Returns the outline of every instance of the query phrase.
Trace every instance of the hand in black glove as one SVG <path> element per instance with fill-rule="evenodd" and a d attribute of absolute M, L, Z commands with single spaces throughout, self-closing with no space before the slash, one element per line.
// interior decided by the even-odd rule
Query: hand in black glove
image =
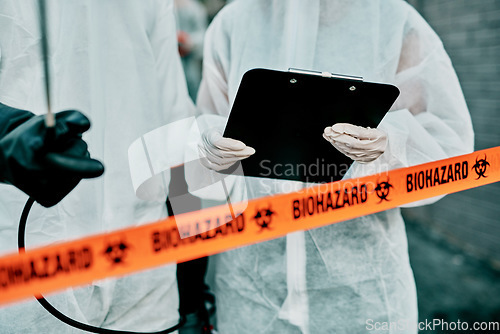
<path fill-rule="evenodd" d="M 0 181 L 11 184 L 15 186 L 33 198 L 43 206 L 48 207 L 55 205 L 77 186 L 81 179 L 98 177 L 104 173 L 104 166 L 98 161 L 90 158 L 86 143 L 82 139 L 82 133 L 90 129 L 90 121 L 78 111 L 72 110 L 56 113 L 56 128 L 46 128 L 43 116 L 35 116 L 31 113 L 0 105 L 0 112 L 4 115 L 0 120 L 5 123 L 5 115 L 15 114 L 15 122 L 10 122 L 8 127 L 3 126 L 5 135 L 0 130 Z"/>

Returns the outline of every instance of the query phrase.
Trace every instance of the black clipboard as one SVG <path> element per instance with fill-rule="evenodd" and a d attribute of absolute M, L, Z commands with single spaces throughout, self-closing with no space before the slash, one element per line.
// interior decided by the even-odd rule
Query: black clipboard
<path fill-rule="evenodd" d="M 244 74 L 225 128 L 224 137 L 236 139 L 255 149 L 257 153 L 241 162 L 244 175 L 249 176 L 320 183 L 341 180 L 353 161 L 338 151 L 322 137 L 325 127 L 338 123 L 349 123 L 365 127 L 376 128 L 400 94 L 398 87 L 387 84 L 364 82 L 362 78 L 319 72 L 291 69 L 287 72 L 264 69 L 252 69 Z"/>

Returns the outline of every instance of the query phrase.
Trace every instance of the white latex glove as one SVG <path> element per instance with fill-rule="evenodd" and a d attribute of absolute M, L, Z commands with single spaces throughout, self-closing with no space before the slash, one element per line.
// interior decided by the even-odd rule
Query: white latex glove
<path fill-rule="evenodd" d="M 215 129 L 207 129 L 202 135 L 202 141 L 198 146 L 199 151 L 201 158 L 201 163 L 208 168 L 216 171 L 220 171 L 229 168 L 237 162 L 246 158 L 247 158 L 255 153 L 254 149 L 237 140 L 222 137 L 221 133 Z"/>
<path fill-rule="evenodd" d="M 333 145 L 338 150 L 342 153 L 355 161 L 362 163 L 367 163 L 375 160 L 386 151 L 388 138 L 385 132 L 375 128 L 366 128 L 346 123 L 338 123 L 330 127 L 326 127 L 322 136 Z"/>

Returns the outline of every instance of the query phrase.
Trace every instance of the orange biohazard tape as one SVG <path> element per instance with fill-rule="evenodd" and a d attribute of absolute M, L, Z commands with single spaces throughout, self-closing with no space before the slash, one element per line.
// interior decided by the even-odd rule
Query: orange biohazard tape
<path fill-rule="evenodd" d="M 249 201 L 245 210 L 234 220 L 227 216 L 225 208 L 215 207 L 178 216 L 182 224 L 178 226 L 173 218 L 157 222 L 30 250 L 25 253 L 8 255 L 0 258 L 0 304 L 4 304 L 39 293 L 46 293 L 70 287 L 82 285 L 103 278 L 122 275 L 170 263 L 181 262 L 226 251 L 238 247 L 280 237 L 294 231 L 311 229 L 394 208 L 408 203 L 489 184 L 500 180 L 500 146 L 465 155 L 360 178 L 320 185 L 297 192 L 266 197 Z M 181 238 L 181 234 L 192 235 L 201 229 L 209 231 L 186 238 Z"/>

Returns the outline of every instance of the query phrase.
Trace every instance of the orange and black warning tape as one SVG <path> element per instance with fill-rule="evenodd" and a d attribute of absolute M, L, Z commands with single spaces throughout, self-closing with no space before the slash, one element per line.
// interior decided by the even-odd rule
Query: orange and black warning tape
<path fill-rule="evenodd" d="M 249 201 L 244 210 L 237 210 L 238 205 L 233 205 L 239 214 L 234 220 L 224 207 L 215 207 L 177 216 L 177 222 L 172 218 L 149 224 L 125 229 L 29 250 L 24 253 L 7 255 L 0 258 L 0 304 L 6 304 L 39 293 L 46 293 L 85 284 L 108 277 L 120 276 L 166 264 L 186 261 L 226 251 L 238 247 L 280 237 L 295 231 L 311 229 L 398 207 L 405 204 L 437 196 L 456 192 L 500 181 L 500 146 L 469 154 L 369 176 L 319 185 L 296 192 L 265 197 Z"/>

